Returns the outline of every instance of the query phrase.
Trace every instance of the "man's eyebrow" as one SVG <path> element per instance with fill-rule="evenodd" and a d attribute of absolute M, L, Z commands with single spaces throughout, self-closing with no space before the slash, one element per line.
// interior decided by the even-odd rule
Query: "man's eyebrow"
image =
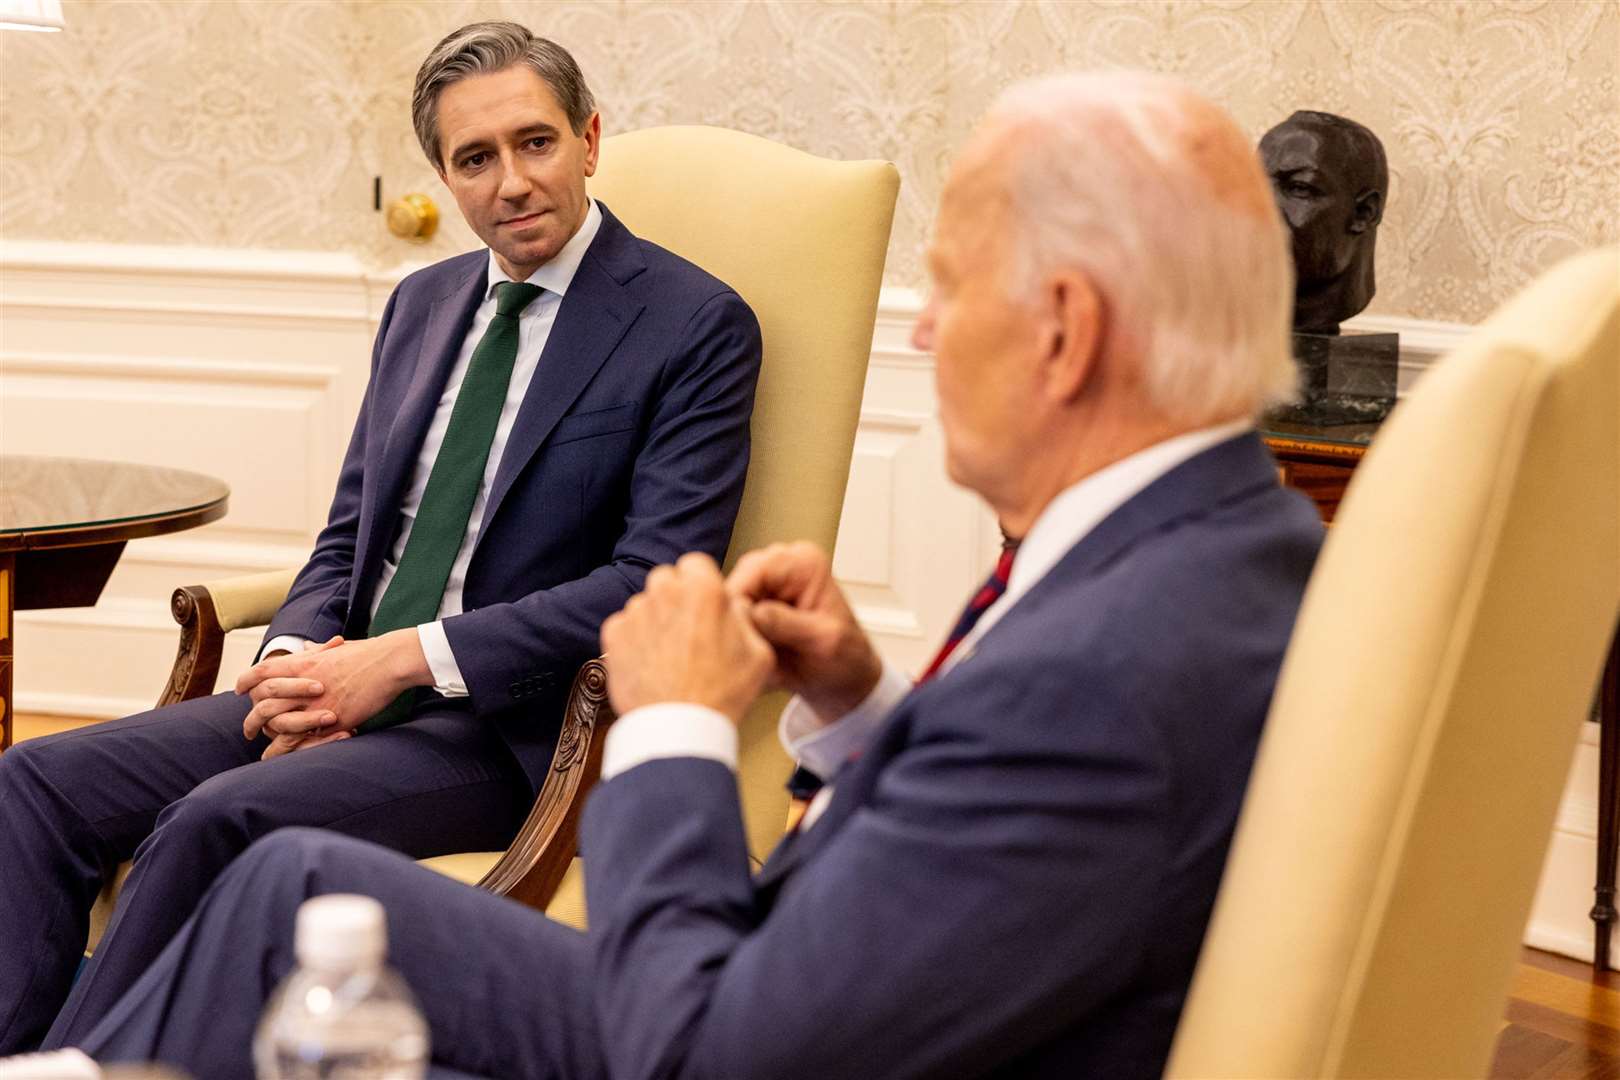
<path fill-rule="evenodd" d="M 458 145 L 454 146 L 448 156 L 453 160 L 457 160 L 471 152 L 488 149 L 489 145 L 489 140 L 482 138 L 475 138 Z"/>
<path fill-rule="evenodd" d="M 1315 167 L 1308 165 L 1285 166 L 1275 169 L 1273 175 L 1294 179 L 1313 180 L 1318 178 L 1319 174 Z"/>
<path fill-rule="evenodd" d="M 520 140 L 537 135 L 557 135 L 559 129 L 549 123 L 536 122 L 517 129 L 511 133 L 511 137 Z M 450 157 L 455 160 L 469 153 L 489 149 L 492 144 L 491 140 L 485 137 L 477 137 L 453 148 Z"/>
<path fill-rule="evenodd" d="M 537 134 L 557 135 L 560 130 L 547 122 L 536 122 L 517 129 L 513 135 L 519 139 Z"/>

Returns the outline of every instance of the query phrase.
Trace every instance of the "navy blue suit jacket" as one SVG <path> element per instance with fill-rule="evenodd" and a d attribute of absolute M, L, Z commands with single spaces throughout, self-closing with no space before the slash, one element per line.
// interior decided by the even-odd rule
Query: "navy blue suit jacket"
<path fill-rule="evenodd" d="M 973 655 L 904 699 L 859 759 L 839 773 L 828 809 L 809 832 L 780 846 L 757 878 L 751 878 L 733 775 L 721 764 L 693 758 L 654 759 L 597 787 L 582 832 L 598 1016 L 613 1076 L 625 1079 L 659 1077 L 1154 1077 L 1162 1070 L 1221 873 L 1265 713 L 1322 530 L 1308 502 L 1278 487 L 1274 463 L 1255 435 L 1222 443 L 1173 469 L 1097 525 L 983 637 Z"/>
<path fill-rule="evenodd" d="M 603 206 L 603 220 L 562 302 L 495 475 L 464 587 L 464 613 L 444 620 L 446 634 L 471 696 L 462 706 L 493 718 L 533 782 L 540 783 L 549 767 L 563 702 L 576 667 L 597 653 L 599 624 L 641 588 L 647 570 L 693 550 L 723 557 L 740 502 L 748 460 L 750 418 L 762 347 L 757 319 L 733 290 L 690 263 L 633 235 Z M 435 408 L 487 285 L 487 251 L 446 260 L 403 279 L 387 303 L 375 341 L 370 379 L 341 472 L 329 520 L 265 637 L 294 633 L 319 642 L 335 634 L 364 637 L 381 566 L 398 533 L 401 502 Z"/>

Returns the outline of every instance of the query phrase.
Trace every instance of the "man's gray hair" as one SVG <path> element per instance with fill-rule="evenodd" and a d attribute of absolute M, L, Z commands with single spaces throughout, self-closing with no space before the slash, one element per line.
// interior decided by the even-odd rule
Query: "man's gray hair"
<path fill-rule="evenodd" d="M 580 135 L 596 109 L 594 98 L 576 61 L 565 48 L 515 23 L 494 21 L 469 24 L 447 35 L 430 52 L 417 72 L 412 99 L 412 123 L 423 150 L 436 169 L 444 169 L 438 126 L 438 99 L 445 87 L 471 76 L 498 72 L 519 64 L 528 66 L 549 86 L 563 109 L 575 136 Z"/>
<path fill-rule="evenodd" d="M 1002 94 L 989 114 L 1015 131 L 1009 177 L 1014 280 L 1007 287 L 1011 298 L 1029 297 L 1052 271 L 1071 267 L 1084 271 L 1105 299 L 1105 346 L 1133 356 L 1149 405 L 1177 422 L 1198 426 L 1249 415 L 1292 394 L 1297 381 L 1289 340 L 1294 285 L 1289 243 L 1258 156 L 1231 118 L 1174 78 L 1148 74 L 1100 73 L 1052 76 L 1015 85 Z"/>

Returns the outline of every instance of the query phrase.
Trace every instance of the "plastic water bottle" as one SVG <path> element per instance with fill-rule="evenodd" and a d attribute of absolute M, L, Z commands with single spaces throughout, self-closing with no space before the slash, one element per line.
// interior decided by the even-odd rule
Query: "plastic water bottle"
<path fill-rule="evenodd" d="M 257 1077 L 261 1080 L 418 1080 L 425 1074 L 429 1043 L 426 1024 L 403 980 L 386 963 L 385 911 L 376 900 L 359 895 L 331 894 L 306 901 L 296 914 L 295 953 L 299 965 L 283 982 L 270 1001 L 255 1036 L 253 1050 Z"/>

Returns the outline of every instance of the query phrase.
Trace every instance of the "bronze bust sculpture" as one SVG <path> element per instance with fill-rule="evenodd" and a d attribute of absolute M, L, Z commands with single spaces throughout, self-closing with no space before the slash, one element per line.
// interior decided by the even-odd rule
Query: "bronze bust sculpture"
<path fill-rule="evenodd" d="M 1363 125 L 1331 113 L 1299 110 L 1264 134 L 1258 146 L 1282 215 L 1291 233 L 1296 273 L 1295 332 L 1337 334 L 1339 323 L 1365 309 L 1375 292 L 1374 263 L 1375 238 L 1387 195 L 1388 173 L 1384 150 L 1378 138 Z"/>

